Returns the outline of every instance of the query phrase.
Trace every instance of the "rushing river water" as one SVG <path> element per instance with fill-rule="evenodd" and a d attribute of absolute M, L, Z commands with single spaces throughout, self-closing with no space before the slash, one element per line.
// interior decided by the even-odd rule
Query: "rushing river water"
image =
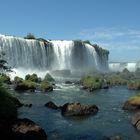
<path fill-rule="evenodd" d="M 131 124 L 131 117 L 134 113 L 122 110 L 122 106 L 125 101 L 131 96 L 135 95 L 135 91 L 130 91 L 123 87 L 114 87 L 109 89 L 105 89 L 99 90 L 93 92 L 89 92 L 82 90 L 77 86 L 73 85 L 67 85 L 62 83 L 58 86 L 61 86 L 61 89 L 57 89 L 52 92 L 46 94 L 44 93 L 23 93 L 18 95 L 19 99 L 25 103 L 32 103 L 33 105 L 31 108 L 23 107 L 19 109 L 19 118 L 24 118 L 25 117 L 31 119 L 40 125 L 44 128 L 48 135 L 48 140 L 103 140 L 104 136 L 108 136 L 119 135 L 123 137 L 123 140 L 140 140 L 140 135 Z M 53 101 L 56 105 L 62 105 L 68 102 L 79 102 L 85 104 L 96 104 L 99 108 L 99 112 L 95 116 L 91 116 L 86 118 L 66 118 L 61 115 L 60 111 L 49 109 L 43 105 L 49 101 Z"/>

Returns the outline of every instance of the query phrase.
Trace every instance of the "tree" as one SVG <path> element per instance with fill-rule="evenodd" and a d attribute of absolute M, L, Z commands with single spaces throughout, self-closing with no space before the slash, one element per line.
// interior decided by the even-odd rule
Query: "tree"
<path fill-rule="evenodd" d="M 23 38 L 25 39 L 36 39 L 34 35 L 30 33 L 28 33 L 26 37 Z"/>

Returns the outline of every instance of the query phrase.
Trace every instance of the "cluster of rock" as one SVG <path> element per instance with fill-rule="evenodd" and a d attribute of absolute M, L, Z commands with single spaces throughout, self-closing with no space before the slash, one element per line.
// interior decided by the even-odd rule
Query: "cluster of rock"
<path fill-rule="evenodd" d="M 48 92 L 53 91 L 53 89 L 54 83 L 52 82 L 55 82 L 54 78 L 49 74 L 47 73 L 45 77 L 43 78 L 45 79 L 42 79 L 35 74 L 29 75 L 31 74 L 26 75 L 25 78 L 26 79 L 23 79 L 19 77 L 16 76 L 12 82 L 8 76 L 3 74 L 3 75 L 0 76 L 0 80 L 3 80 L 3 83 L 10 84 L 11 84 L 14 89 L 14 90 L 19 91 L 24 91 L 35 92 L 37 89 L 37 91 Z"/>
<path fill-rule="evenodd" d="M 4 139 L 8 140 L 12 139 L 13 140 L 47 140 L 47 136 L 44 130 L 38 125 L 32 121 L 28 119 L 24 118 L 25 119 L 18 119 L 17 116 L 18 118 L 17 108 L 24 106 L 22 105 L 30 107 L 33 105 L 31 104 L 24 104 L 20 103 L 20 101 L 16 98 L 11 95 L 1 86 L 0 87 L 0 139 Z"/>
<path fill-rule="evenodd" d="M 124 103 L 123 108 L 124 110 L 135 111 L 140 111 L 140 95 L 139 94 L 135 96 L 134 96 L 129 99 Z M 131 122 L 134 127 L 139 131 L 140 131 L 140 112 L 138 112 L 132 117 L 132 121 Z"/>

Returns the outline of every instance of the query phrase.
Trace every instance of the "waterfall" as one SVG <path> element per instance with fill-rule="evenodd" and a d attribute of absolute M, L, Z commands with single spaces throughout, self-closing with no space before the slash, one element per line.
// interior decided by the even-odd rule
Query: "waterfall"
<path fill-rule="evenodd" d="M 0 52 L 4 52 L 5 54 L 4 58 L 8 63 L 8 65 L 12 67 L 14 69 L 25 69 L 26 71 L 30 70 L 32 71 L 36 70 L 41 71 L 46 71 L 59 70 L 68 69 L 72 71 L 76 70 L 83 71 L 91 69 L 102 70 L 107 70 L 108 68 L 108 53 L 100 54 L 100 52 L 97 52 L 95 48 L 91 45 L 87 43 L 83 43 L 82 41 L 62 41 L 58 40 L 46 41 L 47 42 L 31 39 L 32 40 L 11 36 L 0 35 Z M 104 62 L 106 67 L 101 67 L 104 65 L 102 65 Z"/>
<path fill-rule="evenodd" d="M 134 72 L 137 68 L 140 68 L 139 62 L 135 62 L 123 63 L 119 62 L 121 63 L 117 62 L 115 63 L 111 63 L 109 64 L 109 68 L 110 70 L 115 72 L 119 71 L 120 72 L 124 70 L 125 68 L 129 70 L 130 72 Z"/>
<path fill-rule="evenodd" d="M 52 41 L 49 41 L 52 43 L 52 47 L 54 52 L 54 60 L 53 69 L 57 69 L 55 70 L 60 69 L 58 70 L 67 69 L 71 69 L 71 52 L 73 51 L 71 51 L 74 46 L 74 45 L 73 41 L 63 41 L 56 40 Z"/>

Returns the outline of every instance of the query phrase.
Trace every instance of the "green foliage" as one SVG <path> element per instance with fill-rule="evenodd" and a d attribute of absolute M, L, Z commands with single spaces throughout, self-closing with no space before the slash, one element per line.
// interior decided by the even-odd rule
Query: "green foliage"
<path fill-rule="evenodd" d="M 107 82 L 111 85 L 126 85 L 127 84 L 127 80 L 123 79 L 121 76 L 117 75 L 112 75 L 107 77 Z"/>
<path fill-rule="evenodd" d="M 33 82 L 38 82 L 38 78 L 37 74 L 33 74 L 31 75 L 29 74 L 25 76 L 25 80 L 29 80 Z"/>
<path fill-rule="evenodd" d="M 34 35 L 30 33 L 28 33 L 26 37 L 23 38 L 25 39 L 36 39 Z"/>
<path fill-rule="evenodd" d="M 50 84 L 49 83 L 47 80 L 43 80 L 45 81 L 42 81 L 41 85 L 41 89 L 44 90 L 48 88 Z"/>
<path fill-rule="evenodd" d="M 36 84 L 35 82 L 28 80 L 24 80 L 20 81 L 19 79 L 19 82 L 15 83 L 15 90 L 23 91 L 26 90 L 30 90 L 34 91 L 35 90 L 37 85 Z"/>
<path fill-rule="evenodd" d="M 17 117 L 17 105 L 16 103 L 17 99 L 11 96 L 9 92 L 1 85 L 0 86 L 0 119 L 12 119 Z"/>
<path fill-rule="evenodd" d="M 5 74 L 0 74 L 0 82 L 8 84 L 11 84 L 10 77 Z"/>
<path fill-rule="evenodd" d="M 24 80 L 22 84 L 26 86 L 27 87 L 29 88 L 27 89 L 35 89 L 36 87 L 36 83 L 32 81 L 28 80 Z"/>
<path fill-rule="evenodd" d="M 101 79 L 98 77 L 90 76 L 85 76 L 87 77 L 83 77 L 81 80 L 82 84 L 85 89 L 88 89 L 92 91 L 92 90 L 99 89 L 102 87 L 102 79 Z"/>
<path fill-rule="evenodd" d="M 135 81 L 136 85 L 136 89 L 140 90 L 140 80 L 137 80 Z"/>
<path fill-rule="evenodd" d="M 23 79 L 17 76 L 14 78 L 14 83 L 16 84 L 24 82 L 23 81 Z"/>
<path fill-rule="evenodd" d="M 140 90 L 140 80 L 136 80 L 134 81 L 129 81 L 127 84 L 128 89 L 133 89 Z"/>
<path fill-rule="evenodd" d="M 56 81 L 55 80 L 48 72 L 45 76 L 44 80 L 47 81 L 52 82 Z"/>
<path fill-rule="evenodd" d="M 54 89 L 52 87 L 47 80 L 43 80 L 41 83 L 41 89 L 43 92 L 52 91 Z"/>
<path fill-rule="evenodd" d="M 132 105 L 140 105 L 140 94 L 135 95 L 137 96 L 133 96 L 128 99 L 128 102 Z"/>

